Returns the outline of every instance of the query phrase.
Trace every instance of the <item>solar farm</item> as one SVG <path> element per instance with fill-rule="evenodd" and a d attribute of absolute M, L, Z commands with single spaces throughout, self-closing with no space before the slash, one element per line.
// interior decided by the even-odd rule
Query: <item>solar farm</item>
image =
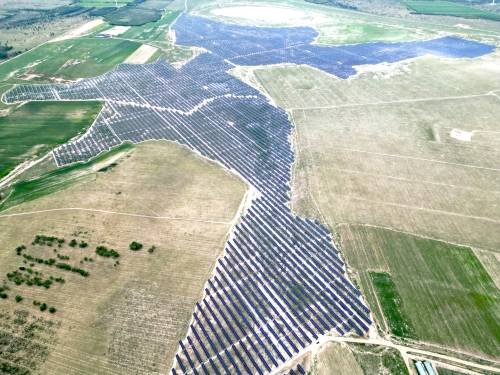
<path fill-rule="evenodd" d="M 213 54 L 205 53 L 178 69 L 162 61 L 149 65 L 123 65 L 102 77 L 83 80 L 73 85 L 18 86 L 6 94 L 6 101 L 101 99 L 107 103 L 89 131 L 77 141 L 60 146 L 52 152 L 58 165 L 85 161 L 126 141 L 136 143 L 154 139 L 164 139 L 178 142 L 208 158 L 215 160 L 239 175 L 259 192 L 261 197 L 254 201 L 228 243 L 225 256 L 219 260 L 214 277 L 209 280 L 204 299 L 197 304 L 192 327 L 186 341 L 180 343 L 181 350 L 172 373 L 196 373 L 210 367 L 212 372 L 221 373 L 232 367 L 238 373 L 264 373 L 284 362 L 321 335 L 334 330 L 341 335 L 351 331 L 363 337 L 371 324 L 370 311 L 360 299 L 360 292 L 346 279 L 344 263 L 332 243 L 331 232 L 320 223 L 300 218 L 292 214 L 287 206 L 291 166 L 294 158 L 289 139 L 292 126 L 285 111 L 270 105 L 261 93 L 226 73 L 231 66 Z M 156 92 L 151 92 L 151 87 L 165 88 Z"/>
<path fill-rule="evenodd" d="M 50 153 L 58 168 L 91 162 L 126 143 L 135 145 L 152 141 L 169 141 L 182 145 L 201 158 L 222 167 L 242 180 L 253 194 L 234 222 L 223 245 L 223 251 L 214 264 L 180 340 L 174 357 L 166 359 L 171 375 L 271 374 L 276 375 L 314 374 L 314 361 L 298 362 L 297 358 L 333 339 L 354 341 L 361 345 L 380 333 L 384 325 L 384 306 L 380 307 L 366 279 L 367 272 L 390 276 L 373 261 L 368 269 L 356 270 L 363 276 L 361 286 L 353 278 L 344 254 L 355 260 L 351 242 L 346 252 L 340 246 L 337 231 L 319 215 L 312 217 L 300 216 L 291 206 L 295 176 L 297 141 L 295 112 L 270 103 L 269 93 L 237 78 L 230 72 L 236 68 L 265 68 L 286 64 L 311 68 L 336 80 L 347 82 L 360 74 L 359 66 L 397 63 L 425 56 L 440 59 L 474 59 L 494 53 L 496 45 L 450 35 L 424 40 L 391 43 L 379 42 L 329 46 L 316 43 L 319 33 L 315 28 L 307 26 L 287 27 L 244 26 L 216 21 L 207 17 L 179 11 L 179 16 L 170 27 L 171 43 L 198 51 L 194 57 L 175 66 L 160 58 L 154 63 L 119 64 L 116 68 L 100 76 L 80 79 L 70 84 L 43 83 L 39 84 L 16 83 L 1 96 L 6 105 L 19 105 L 26 102 L 104 102 L 102 108 L 90 127 L 81 135 L 54 148 Z M 388 360 L 379 366 L 396 369 L 410 369 L 409 353 L 392 344 L 378 354 Z M 370 371 L 355 363 L 360 358 L 374 354 L 334 346 L 330 349 L 338 358 L 330 364 L 345 363 L 366 374 Z M 414 362 L 419 373 L 434 373 L 431 362 Z M 402 303 L 393 297 L 394 313 Z M 397 295 L 396 283 L 391 285 Z M 415 335 L 406 338 L 418 340 Z"/>

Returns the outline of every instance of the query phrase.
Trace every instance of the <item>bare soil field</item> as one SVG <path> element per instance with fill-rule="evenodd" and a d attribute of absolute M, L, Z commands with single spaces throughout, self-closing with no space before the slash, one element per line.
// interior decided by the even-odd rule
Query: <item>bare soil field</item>
<path fill-rule="evenodd" d="M 135 64 L 143 64 L 147 63 L 152 56 L 158 51 L 158 48 L 154 47 L 145 44 L 140 47 L 131 55 L 124 61 L 124 63 Z"/>
<path fill-rule="evenodd" d="M 185 336 L 195 303 L 201 296 L 204 285 L 223 246 L 246 187 L 241 181 L 218 166 L 194 155 L 187 148 L 171 142 L 148 142 L 135 147 L 133 151 L 113 160 L 89 181 L 4 211 L 0 215 L 0 235 L 4 243 L 0 255 L 0 275 L 12 272 L 21 266 L 30 267 L 14 249 L 23 244 L 27 246 L 23 253 L 44 259 L 55 258 L 57 254 L 70 257 L 66 262 L 73 267 L 79 267 L 90 273 L 89 277 L 35 262 L 31 268 L 47 277 L 64 277 L 65 283 L 53 283 L 49 289 L 37 286 L 17 285 L 8 281 L 8 298 L 0 300 L 1 315 L 9 322 L 15 319 L 14 311 L 25 311 L 35 319 L 51 320 L 51 335 L 37 341 L 45 350 L 29 359 L 22 350 L 17 352 L 22 369 L 31 365 L 37 368 L 33 373 L 151 374 L 168 372 L 180 338 Z M 30 245 L 36 235 L 54 236 L 66 239 L 61 247 Z M 116 259 L 103 257 L 95 253 L 96 245 L 116 250 L 120 256 Z M 35 299 L 58 309 L 55 313 L 43 312 L 31 303 Z M 15 336 L 16 325 L 2 325 L 1 332 Z M 67 246 L 72 238 L 89 244 L 84 248 Z M 144 244 L 139 251 L 131 251 L 128 246 L 133 240 Z M 13 299 L 19 294 L 24 299 L 18 303 Z M 147 252 L 154 245 L 154 252 Z"/>

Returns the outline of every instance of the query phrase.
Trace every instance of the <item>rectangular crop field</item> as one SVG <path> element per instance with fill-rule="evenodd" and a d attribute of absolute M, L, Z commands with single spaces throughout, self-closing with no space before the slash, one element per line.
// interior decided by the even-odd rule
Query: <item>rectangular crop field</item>
<path fill-rule="evenodd" d="M 0 80 L 13 79 L 17 76 L 24 73 L 41 76 L 41 78 L 52 82 L 54 78 L 60 77 L 73 78 L 85 78 L 101 75 L 115 68 L 117 64 L 122 63 L 142 44 L 125 40 L 109 39 L 79 38 L 80 39 L 67 40 L 45 44 L 19 57 L 0 65 Z"/>
<path fill-rule="evenodd" d="M 16 109 L 12 110 L 8 115 L 0 117 L 0 177 L 4 176 L 18 165 L 27 160 L 31 159 L 35 156 L 43 155 L 59 144 L 65 143 L 70 139 L 83 132 L 90 126 L 102 107 L 102 103 L 98 102 L 30 102 Z"/>
<path fill-rule="evenodd" d="M 369 273 L 372 270 L 382 270 L 390 275 L 401 298 L 404 309 L 412 323 L 419 340 L 444 346 L 456 350 L 462 350 L 476 355 L 493 358 L 500 356 L 500 291 L 470 248 L 452 245 L 447 243 L 374 227 L 347 224 L 339 226 L 343 247 L 348 263 L 358 272 L 363 291 L 371 307 L 380 320 L 379 302 L 384 310 L 385 299 L 377 299 Z"/>
<path fill-rule="evenodd" d="M 403 4 L 421 14 L 438 15 L 444 15 L 468 18 L 479 18 L 493 20 L 500 20 L 500 14 L 494 13 L 449 2 L 443 1 L 401 1 Z"/>

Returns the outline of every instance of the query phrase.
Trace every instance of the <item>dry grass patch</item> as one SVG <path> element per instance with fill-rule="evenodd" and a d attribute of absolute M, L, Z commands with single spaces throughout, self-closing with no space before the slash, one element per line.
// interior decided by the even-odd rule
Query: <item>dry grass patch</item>
<path fill-rule="evenodd" d="M 25 265 L 13 249 L 23 244 L 28 248 L 22 252 L 45 259 L 56 256 L 53 247 L 29 244 L 37 234 L 52 235 L 67 240 L 56 253 L 69 256 L 68 264 L 84 269 L 90 273 L 88 277 L 38 263 L 32 267 L 46 276 L 65 277 L 65 284 L 54 283 L 49 289 L 10 283 L 9 299 L 0 301 L 0 308 L 5 314 L 21 308 L 36 317 L 50 315 L 48 311 L 42 312 L 31 301 L 36 300 L 58 308 L 51 318 L 59 325 L 47 361 L 37 364 L 40 373 L 103 373 L 142 374 L 167 373 L 179 341 L 185 335 L 195 303 L 201 296 L 203 287 L 221 250 L 245 190 L 244 184 L 221 168 L 196 156 L 184 147 L 170 142 L 149 142 L 137 146 L 134 152 L 110 165 L 104 172 L 96 172 L 93 180 L 4 211 L 2 215 L 17 214 L 21 216 L 0 216 L 0 235 L 3 240 L 3 249 L 0 255 L 0 274 L 5 274 Z M 120 252 L 117 259 L 101 257 L 95 253 L 95 248 L 102 245 Z M 69 247 L 68 242 L 73 238 L 87 242 L 87 248 Z M 144 245 L 140 251 L 130 251 L 129 245 L 134 240 Z M 20 294 L 24 300 L 17 304 L 13 296 Z M 152 244 L 156 247 L 153 253 L 146 251 Z M 64 210 L 69 207 L 88 210 Z M 79 261 L 92 256 L 93 261 Z"/>
<path fill-rule="evenodd" d="M 343 375 L 364 375 L 362 370 L 351 351 L 347 347 L 345 344 L 329 343 L 322 347 L 317 356 L 318 365 L 317 366 L 317 375 L 328 375 L 336 373 L 341 369 Z"/>
<path fill-rule="evenodd" d="M 500 251 L 500 233 L 496 229 L 500 221 L 500 167 L 497 162 L 499 155 L 497 145 L 500 138 L 500 128 L 497 119 L 500 114 L 500 100 L 492 95 L 471 98 L 375 105 L 326 109 L 294 110 L 292 118 L 297 128 L 297 145 L 299 157 L 298 172 L 305 171 L 312 195 L 324 217 L 332 226 L 339 222 L 351 222 L 372 224 L 496 251 Z M 469 131 L 478 130 L 469 143 L 450 138 L 450 130 L 458 126 Z M 305 203 L 304 212 L 310 212 L 309 204 Z M 293 206 L 301 212 L 301 202 Z M 303 180 L 302 174 L 296 174 L 296 178 Z"/>

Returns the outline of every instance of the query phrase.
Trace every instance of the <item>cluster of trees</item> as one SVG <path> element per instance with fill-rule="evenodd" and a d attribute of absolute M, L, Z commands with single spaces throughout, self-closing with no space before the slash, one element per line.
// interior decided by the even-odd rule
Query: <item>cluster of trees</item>
<path fill-rule="evenodd" d="M 38 263 L 42 263 L 51 266 L 56 263 L 56 260 L 54 258 L 50 258 L 46 260 L 45 260 L 41 258 L 36 258 L 28 254 L 23 254 L 23 257 L 28 260 L 31 261 L 35 261 Z"/>
<path fill-rule="evenodd" d="M 32 279 L 29 274 L 25 274 L 17 270 L 6 275 L 8 280 L 15 283 L 16 285 L 20 285 L 24 283 L 29 286 L 35 285 L 38 286 L 42 286 L 48 289 L 52 283 L 52 281 L 50 278 L 45 280 L 39 276 L 34 276 Z M 23 268 L 25 267 L 20 267 Z"/>
<path fill-rule="evenodd" d="M 39 245 L 44 245 L 51 246 L 56 242 L 60 245 L 66 241 L 62 238 L 58 238 L 53 236 L 37 235 L 32 243 L 32 245 L 38 244 Z"/>
<path fill-rule="evenodd" d="M 134 241 L 129 245 L 130 249 L 135 251 L 140 249 L 144 246 L 142 244 L 135 241 Z"/>
<path fill-rule="evenodd" d="M 80 240 L 82 241 L 77 245 L 81 248 L 84 248 L 88 246 L 88 242 L 87 244 L 84 240 Z M 77 243 L 76 239 L 73 239 L 69 242 L 69 246 L 74 247 L 78 244 Z"/>
<path fill-rule="evenodd" d="M 41 311 L 45 311 L 47 309 L 47 305 L 46 303 L 42 303 L 38 301 L 34 300 L 33 303 L 33 305 L 38 306 L 40 306 L 39 307 Z M 56 309 L 54 307 L 50 307 L 49 310 L 50 313 L 52 313 L 56 312 Z"/>
<path fill-rule="evenodd" d="M 21 255 L 22 250 L 26 249 L 25 245 L 22 245 L 16 248 L 17 255 Z"/>
<path fill-rule="evenodd" d="M 68 264 L 64 263 L 58 263 L 57 262 L 56 267 L 67 270 L 77 273 L 81 274 L 82 276 L 86 277 L 90 274 L 88 272 L 84 270 L 77 267 L 73 267 Z"/>
<path fill-rule="evenodd" d="M 117 258 L 119 257 L 119 253 L 113 249 L 108 250 L 107 247 L 103 246 L 97 246 L 95 252 L 100 255 L 108 258 L 110 257 Z"/>

